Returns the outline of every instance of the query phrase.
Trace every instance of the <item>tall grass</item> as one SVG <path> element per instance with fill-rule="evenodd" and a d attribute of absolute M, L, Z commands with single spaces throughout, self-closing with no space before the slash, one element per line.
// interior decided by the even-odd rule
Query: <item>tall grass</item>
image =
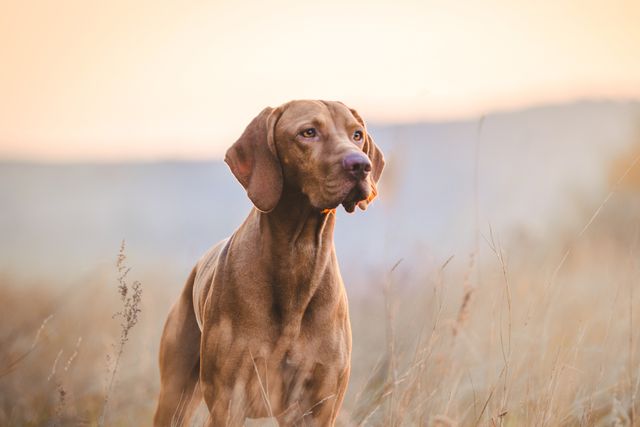
<path fill-rule="evenodd" d="M 110 292 L 109 280 L 100 272 L 92 273 L 93 282 L 76 284 L 57 296 L 47 284 L 24 284 L 18 286 L 5 277 L 1 279 L 0 298 L 6 310 L 0 310 L 0 339 L 3 344 L 0 351 L 0 425 L 65 425 L 76 424 L 111 425 L 108 419 L 111 398 L 116 388 L 116 377 L 124 359 L 124 349 L 131 336 L 131 331 L 141 317 L 142 285 L 138 280 L 129 285 L 127 278 L 130 268 L 126 266 L 125 246 L 123 241 L 117 260 L 117 293 Z M 119 340 L 114 345 L 109 343 L 119 326 Z M 120 407 L 114 410 L 116 420 L 121 420 Z M 110 361 L 105 374 L 104 367 L 105 355 Z M 106 391 L 97 385 L 106 380 Z M 128 400 L 131 396 L 126 393 L 118 393 Z M 119 296 L 119 304 L 111 296 Z M 38 326 L 37 319 L 45 317 Z M 120 325 L 112 320 L 119 319 Z M 54 289 L 61 289 L 57 283 Z M 28 337 L 33 337 L 29 344 Z"/>
<path fill-rule="evenodd" d="M 348 287 L 353 331 L 352 377 L 339 422 L 342 426 L 640 426 L 640 314 L 640 293 L 636 288 L 640 282 L 640 200 L 636 189 L 623 189 L 585 206 L 579 222 L 550 224 L 548 237 L 523 236 L 489 228 L 479 230 L 481 238 L 472 253 L 444 257 L 436 267 L 413 265 L 406 262 L 379 266 L 378 271 L 358 272 L 371 278 L 365 290 Z M 23 284 L 1 277 L 0 300 L 5 308 L 0 314 L 0 426 L 74 425 L 149 426 L 158 390 L 157 353 L 160 333 L 168 308 L 180 290 L 181 283 L 168 283 L 163 277 L 146 272 L 136 272 L 155 285 L 142 301 L 139 281 L 129 285 L 123 245 L 116 272 L 93 272 L 85 282 L 72 284 L 63 292 L 49 283 Z M 104 355 L 111 354 L 111 363 L 105 374 Z"/>
<path fill-rule="evenodd" d="M 131 268 L 126 265 L 125 242 L 123 239 L 119 252 L 116 264 L 118 275 L 117 279 L 118 285 L 118 290 L 122 305 L 121 310 L 115 313 L 113 317 L 120 319 L 120 337 L 118 342 L 114 347 L 113 355 L 108 355 L 108 360 L 111 364 L 109 371 L 108 385 L 105 393 L 103 410 L 98 423 L 99 426 L 104 426 L 106 419 L 110 396 L 113 391 L 116 377 L 125 346 L 129 340 L 129 335 L 132 329 L 138 322 L 141 311 L 140 307 L 142 296 L 142 284 L 138 281 L 134 281 L 130 286 L 126 280 Z"/>
<path fill-rule="evenodd" d="M 640 279 L 638 240 L 632 239 L 626 247 L 603 236 L 584 240 L 575 246 L 557 276 L 553 298 L 544 298 L 544 289 L 563 250 L 561 245 L 544 254 L 520 241 L 503 246 L 496 237 L 487 241 L 480 263 L 482 280 L 478 283 L 472 300 L 466 304 L 465 285 L 469 264 L 464 260 L 443 260 L 442 267 L 410 276 L 411 266 L 403 263 L 383 279 L 372 280 L 366 294 L 351 294 L 351 313 L 354 333 L 353 376 L 340 420 L 342 426 L 478 425 L 630 425 L 637 422 L 639 380 L 638 351 L 640 324 L 637 313 L 640 292 L 634 291 Z M 149 425 L 157 392 L 157 343 L 169 296 L 159 304 L 164 308 L 140 318 L 135 340 L 129 331 L 115 351 L 109 344 L 123 332 L 110 318 L 122 300 L 110 299 L 102 281 L 81 290 L 43 326 L 39 326 L 57 297 L 45 288 L 38 288 L 36 300 L 27 288 L 8 286 L 2 286 L 2 300 L 11 306 L 30 308 L 1 313 L 2 363 L 4 374 L 0 381 L 0 425 L 32 425 L 96 423 L 107 425 Z M 109 373 L 107 400 L 100 384 L 105 377 L 102 360 L 107 352 L 121 357 Z M 121 378 L 114 388 L 116 371 Z M 12 362 L 28 352 L 17 365 Z M 466 314 L 461 322 L 461 306 Z"/>

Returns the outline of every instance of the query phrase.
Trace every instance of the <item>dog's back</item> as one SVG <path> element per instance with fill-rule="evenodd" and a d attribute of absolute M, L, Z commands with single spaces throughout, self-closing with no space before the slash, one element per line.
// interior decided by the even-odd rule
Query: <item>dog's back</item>
<path fill-rule="evenodd" d="M 195 274 L 192 294 L 193 302 L 193 306 L 197 323 L 201 332 L 203 325 L 202 314 L 207 297 L 221 252 L 229 240 L 228 238 L 219 242 L 206 252 L 197 263 L 195 267 Z"/>

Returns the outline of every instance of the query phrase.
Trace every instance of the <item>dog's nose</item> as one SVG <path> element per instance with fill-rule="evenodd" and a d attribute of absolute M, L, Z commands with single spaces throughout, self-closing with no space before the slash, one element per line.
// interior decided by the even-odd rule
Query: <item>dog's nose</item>
<path fill-rule="evenodd" d="M 358 179 L 363 179 L 367 177 L 372 168 L 371 163 L 367 156 L 363 154 L 357 153 L 352 153 L 345 156 L 343 160 L 343 166 L 346 171 Z"/>

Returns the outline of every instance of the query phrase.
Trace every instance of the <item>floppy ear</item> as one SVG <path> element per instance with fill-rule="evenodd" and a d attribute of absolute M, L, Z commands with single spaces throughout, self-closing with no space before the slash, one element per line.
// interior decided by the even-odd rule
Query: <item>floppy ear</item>
<path fill-rule="evenodd" d="M 370 134 L 366 130 L 366 124 L 356 110 L 350 109 L 352 114 L 365 129 L 365 141 L 363 146 L 363 150 L 370 160 L 372 165 L 372 169 L 369 180 L 371 184 L 372 192 L 368 199 L 358 203 L 358 207 L 364 211 L 377 195 L 377 183 L 379 180 L 385 165 L 384 155 L 374 141 Z"/>
<path fill-rule="evenodd" d="M 250 123 L 241 136 L 226 152 L 225 160 L 234 175 L 247 191 L 248 196 L 258 210 L 268 212 L 274 209 L 281 196 L 283 184 L 283 176 L 274 141 L 274 131 L 276 123 L 281 114 L 280 109 L 274 109 L 267 107 L 256 117 Z"/>

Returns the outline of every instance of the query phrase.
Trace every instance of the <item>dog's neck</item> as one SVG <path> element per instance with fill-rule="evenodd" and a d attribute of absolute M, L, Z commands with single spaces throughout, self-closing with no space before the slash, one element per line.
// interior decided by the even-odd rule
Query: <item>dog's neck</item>
<path fill-rule="evenodd" d="M 335 222 L 335 210 L 323 211 L 311 206 L 305 195 L 288 193 L 271 213 L 263 213 L 254 209 L 253 218 L 259 223 L 257 229 L 261 243 L 260 252 L 270 264 L 264 266 L 270 273 L 270 279 L 273 285 L 274 305 L 283 318 L 297 325 L 309 308 L 314 296 L 319 289 L 330 288 L 334 290 L 322 294 L 339 295 L 334 288 L 340 284 L 328 279 L 333 277 L 337 264 L 333 240 L 333 234 Z"/>
<path fill-rule="evenodd" d="M 272 238 L 270 250 L 277 251 L 281 249 L 289 251 L 301 248 L 312 248 L 323 251 L 333 249 L 333 235 L 335 223 L 335 210 L 321 210 L 312 206 L 306 196 L 299 192 L 286 192 L 272 212 L 260 214 L 260 225 L 265 228 Z"/>

